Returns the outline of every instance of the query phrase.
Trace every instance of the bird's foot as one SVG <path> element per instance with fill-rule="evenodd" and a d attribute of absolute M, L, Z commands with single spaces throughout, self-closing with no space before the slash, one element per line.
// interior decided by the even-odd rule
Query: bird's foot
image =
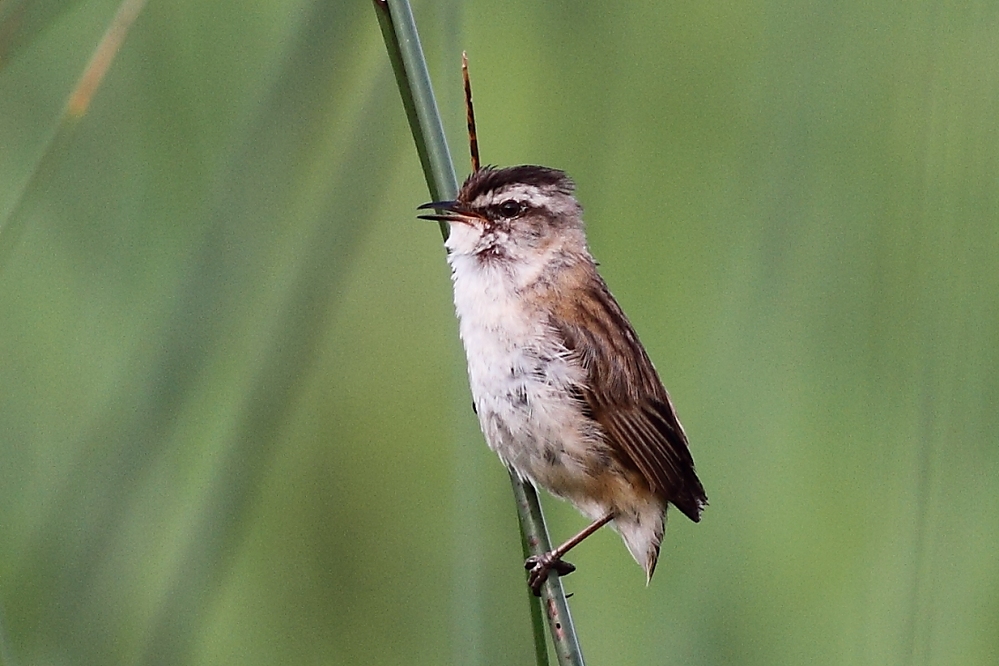
<path fill-rule="evenodd" d="M 574 565 L 561 559 L 551 551 L 539 556 L 530 556 L 525 562 L 525 569 L 529 571 L 528 583 L 535 596 L 540 596 L 541 587 L 552 570 L 560 576 L 566 576 L 577 569 Z"/>

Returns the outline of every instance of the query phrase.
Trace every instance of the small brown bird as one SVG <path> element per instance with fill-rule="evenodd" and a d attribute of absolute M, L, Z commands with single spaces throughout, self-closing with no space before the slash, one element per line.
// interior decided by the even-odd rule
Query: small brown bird
<path fill-rule="evenodd" d="M 478 169 L 464 182 L 456 200 L 424 204 L 440 213 L 421 217 L 449 222 L 451 232 L 446 242 L 461 336 L 466 352 L 473 405 L 488 444 L 515 473 L 571 503 L 594 523 L 544 557 L 528 559 L 529 583 L 536 594 L 551 570 L 564 575 L 575 568 L 561 560 L 563 554 L 610 521 L 650 580 L 655 569 L 665 528 L 668 503 L 697 523 L 708 500 L 696 473 L 685 435 L 667 393 L 634 330 L 604 282 L 587 247 L 580 206 L 573 195 L 574 185 L 563 171 L 539 166 Z"/>

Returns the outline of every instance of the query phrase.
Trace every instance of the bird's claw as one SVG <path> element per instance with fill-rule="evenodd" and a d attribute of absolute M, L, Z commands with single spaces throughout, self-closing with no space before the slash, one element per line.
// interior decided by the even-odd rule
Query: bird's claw
<path fill-rule="evenodd" d="M 550 551 L 542 555 L 528 557 L 525 562 L 525 569 L 529 571 L 528 583 L 535 596 L 541 596 L 541 587 L 552 570 L 560 576 L 566 576 L 577 569 L 574 565 L 559 558 Z"/>

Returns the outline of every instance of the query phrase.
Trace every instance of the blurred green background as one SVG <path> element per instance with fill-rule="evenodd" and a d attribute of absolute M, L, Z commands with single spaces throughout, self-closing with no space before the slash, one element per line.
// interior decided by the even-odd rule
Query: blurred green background
<path fill-rule="evenodd" d="M 481 440 L 472 412 L 439 232 L 413 217 L 428 196 L 373 10 L 367 2 L 292 0 L 149 1 L 85 115 L 72 131 L 56 133 L 62 107 L 116 9 L 116 0 L 0 2 L 0 639 L 1 664 L 528 664 L 533 658 L 516 518 L 506 473 Z M 458 57 L 469 50 L 484 162 L 537 163 L 564 168 L 577 180 L 593 252 L 675 398 L 712 503 L 698 527 L 675 515 L 650 588 L 616 535 L 604 530 L 573 554 L 580 571 L 566 580 L 584 652 L 591 664 L 994 664 L 999 661 L 999 11 L 996 3 L 714 1 L 416 3 L 415 10 L 461 177 L 467 172 Z M 553 538 L 560 541 L 585 523 L 571 508 L 544 497 Z"/>

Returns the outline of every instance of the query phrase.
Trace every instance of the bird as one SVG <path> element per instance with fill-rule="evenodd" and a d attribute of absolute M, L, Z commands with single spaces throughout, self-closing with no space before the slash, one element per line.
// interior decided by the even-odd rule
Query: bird
<path fill-rule="evenodd" d="M 708 501 L 673 403 L 637 334 L 601 276 L 587 243 L 581 207 L 575 196 L 575 184 L 563 170 L 534 165 L 478 168 L 466 179 L 454 200 L 431 202 L 418 207 L 437 211 L 419 217 L 448 223 L 450 232 L 445 241 L 461 341 L 465 348 L 473 407 L 487 444 L 517 476 L 569 502 L 592 521 L 586 529 L 544 555 L 527 558 L 528 584 L 537 596 L 551 572 L 562 576 L 576 569 L 562 556 L 608 522 L 645 573 L 648 585 L 656 568 L 670 504 L 696 524 Z"/>

